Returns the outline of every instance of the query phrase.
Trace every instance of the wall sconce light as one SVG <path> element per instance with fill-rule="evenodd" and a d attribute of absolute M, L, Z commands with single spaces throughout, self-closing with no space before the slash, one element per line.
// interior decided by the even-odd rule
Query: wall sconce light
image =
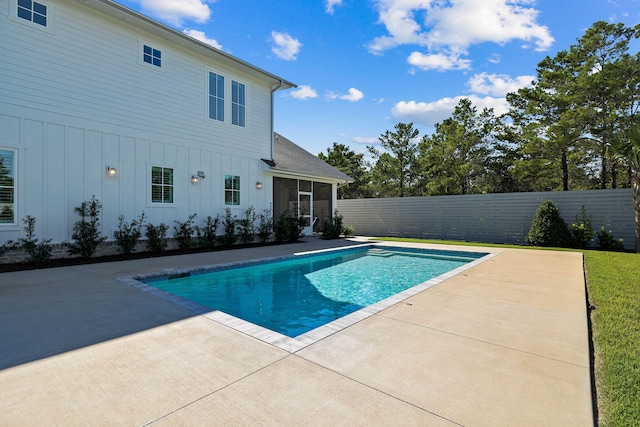
<path fill-rule="evenodd" d="M 204 171 L 198 171 L 196 175 L 192 175 L 191 179 L 191 183 L 195 185 L 196 184 L 202 179 L 205 179 L 205 175 Z"/>
<path fill-rule="evenodd" d="M 257 182 L 256 184 L 256 188 L 257 190 L 261 190 L 263 186 L 262 182 Z"/>
<path fill-rule="evenodd" d="M 106 169 L 106 176 L 109 177 L 115 177 L 117 173 L 117 171 L 116 167 L 112 166 L 107 166 Z"/>

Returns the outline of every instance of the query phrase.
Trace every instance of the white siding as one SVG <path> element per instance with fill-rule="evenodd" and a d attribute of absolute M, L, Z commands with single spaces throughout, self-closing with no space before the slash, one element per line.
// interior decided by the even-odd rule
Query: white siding
<path fill-rule="evenodd" d="M 18 149 L 17 213 L 18 226 L 0 226 L 0 243 L 18 237 L 25 215 L 35 216 L 38 222 L 38 236 L 59 242 L 70 238 L 72 226 L 77 219 L 72 208 L 94 195 L 103 203 L 103 232 L 111 237 L 120 213 L 130 220 L 144 210 L 152 223 L 163 222 L 172 227 L 175 220 L 185 220 L 189 214 L 197 213 L 200 219 L 224 212 L 224 172 L 241 176 L 241 205 L 233 211 L 240 216 L 243 210 L 252 205 L 260 212 L 271 205 L 270 178 L 260 174 L 260 159 L 271 156 L 271 90 L 269 84 L 242 70 L 195 53 L 169 41 L 144 32 L 125 22 L 112 19 L 75 1 L 41 1 L 49 7 L 50 31 L 42 31 L 29 22 L 10 18 L 9 0 L 0 1 L 0 146 Z M 150 203 L 150 165 L 173 167 L 175 183 L 174 204 L 167 208 Z M 225 76 L 225 124 L 208 119 L 208 70 L 215 70 Z M 246 128 L 231 125 L 231 80 L 246 84 Z M 162 69 L 143 63 L 141 57 L 142 42 L 162 51 Z M 207 177 L 194 186 L 189 179 L 198 171 L 204 171 Z M 109 164 L 117 168 L 116 178 L 106 178 L 105 169 Z M 266 183 L 262 190 L 255 190 L 255 181 Z"/>

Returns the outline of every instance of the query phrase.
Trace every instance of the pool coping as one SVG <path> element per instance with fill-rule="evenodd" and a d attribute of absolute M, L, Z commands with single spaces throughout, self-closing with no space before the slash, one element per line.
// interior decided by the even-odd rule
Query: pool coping
<path fill-rule="evenodd" d="M 180 277 L 196 273 L 235 268 L 311 255 L 340 251 L 347 251 L 366 247 L 375 248 L 387 248 L 395 246 L 389 244 L 368 243 L 345 248 L 333 248 L 310 251 L 298 252 L 288 255 L 217 264 L 206 265 L 182 269 L 167 269 L 163 271 L 140 275 L 117 277 L 118 281 L 186 309 L 194 313 L 283 350 L 293 354 L 317 342 L 364 320 L 409 298 L 486 261 L 496 256 L 500 252 L 488 252 L 483 256 L 429 280 L 414 286 L 368 306 L 293 338 L 252 323 L 228 314 L 205 306 L 162 290 L 146 283 L 142 280 L 152 280 L 157 278 L 174 277 Z M 446 252 L 460 252 L 475 253 L 470 251 L 443 250 Z"/>

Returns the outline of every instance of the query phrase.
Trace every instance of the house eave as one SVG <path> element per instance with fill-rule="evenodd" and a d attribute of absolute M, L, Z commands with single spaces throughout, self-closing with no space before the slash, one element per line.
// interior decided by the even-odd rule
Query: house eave
<path fill-rule="evenodd" d="M 353 182 L 353 179 L 343 179 L 335 177 L 331 177 L 320 175 L 311 174 L 289 170 L 284 169 L 280 169 L 276 167 L 271 167 L 263 161 L 262 173 L 267 175 L 290 178 L 304 179 L 314 181 L 335 184 L 339 187 Z"/>
<path fill-rule="evenodd" d="M 123 5 L 110 0 L 84 0 L 83 3 L 116 19 L 132 24 L 160 37 L 167 38 L 167 36 L 175 43 L 185 48 L 204 55 L 209 56 L 215 55 L 217 61 L 236 67 L 241 67 L 251 74 L 257 75 L 264 79 L 269 80 L 272 86 L 282 84 L 277 88 L 281 90 L 298 87 L 297 85 L 282 78 L 266 71 L 214 47 L 189 36 L 162 23 L 148 17 Z"/>

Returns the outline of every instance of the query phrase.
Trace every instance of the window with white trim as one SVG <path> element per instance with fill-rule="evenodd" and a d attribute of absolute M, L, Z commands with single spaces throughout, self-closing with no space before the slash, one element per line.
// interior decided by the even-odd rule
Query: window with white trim
<path fill-rule="evenodd" d="M 0 224 L 16 224 L 15 212 L 16 210 L 15 196 L 16 184 L 15 175 L 16 153 L 14 150 L 2 149 L 0 147 Z"/>
<path fill-rule="evenodd" d="M 240 177 L 233 175 L 225 175 L 225 205 L 240 205 Z"/>
<path fill-rule="evenodd" d="M 236 81 L 232 81 L 232 124 L 243 127 L 245 127 L 245 85 Z"/>
<path fill-rule="evenodd" d="M 218 121 L 224 122 L 224 76 L 222 76 L 213 72 L 209 72 L 209 118 Z"/>
<path fill-rule="evenodd" d="M 151 166 L 151 203 L 173 203 L 174 199 L 174 170 L 170 168 L 155 166 Z"/>
<path fill-rule="evenodd" d="M 18 0 L 17 5 L 17 17 L 27 20 L 45 27 L 47 26 L 47 6 L 41 3 L 31 0 Z"/>
<path fill-rule="evenodd" d="M 161 51 L 152 47 L 148 45 L 143 45 L 143 61 L 146 63 L 151 64 L 158 67 L 161 67 L 161 61 L 162 63 L 161 55 Z"/>

